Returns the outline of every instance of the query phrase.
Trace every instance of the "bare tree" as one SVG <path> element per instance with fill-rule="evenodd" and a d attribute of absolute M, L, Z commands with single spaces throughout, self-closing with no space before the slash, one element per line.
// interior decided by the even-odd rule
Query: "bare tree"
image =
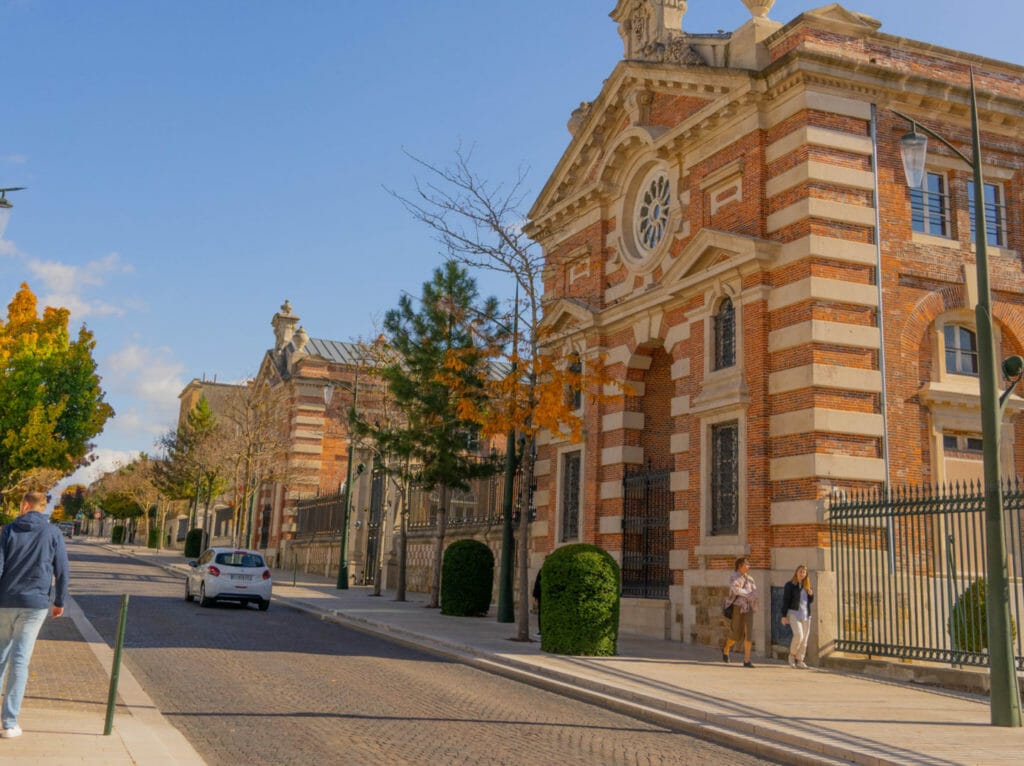
<path fill-rule="evenodd" d="M 234 478 L 234 510 L 233 525 L 235 545 L 251 545 L 252 521 L 252 507 L 260 486 L 267 482 L 286 482 L 289 474 L 289 441 L 286 415 L 288 411 L 286 390 L 282 387 L 273 387 L 266 381 L 255 379 L 235 388 L 223 403 L 220 421 L 222 436 L 218 458 Z"/>
<path fill-rule="evenodd" d="M 571 438 L 580 439 L 582 422 L 576 410 L 566 405 L 566 388 L 600 393 L 602 384 L 608 382 L 602 365 L 589 360 L 590 370 L 585 372 L 570 355 L 552 355 L 544 346 L 553 340 L 543 324 L 543 252 L 525 233 L 526 170 L 521 167 L 511 184 L 491 184 L 472 171 L 472 152 L 459 147 L 451 164 L 443 167 L 408 155 L 425 173 L 424 179 L 416 178 L 415 195 L 403 195 L 389 190 L 415 219 L 429 227 L 450 258 L 471 267 L 510 275 L 518 292 L 512 312 L 512 342 L 503 348 L 505 377 L 491 388 L 494 399 L 487 407 L 469 403 L 465 411 L 473 414 L 488 435 L 515 430 L 525 446 L 516 458 L 524 477 L 517 551 L 518 589 L 517 640 L 529 641 L 529 502 L 538 433 L 545 429 L 565 433 Z"/>

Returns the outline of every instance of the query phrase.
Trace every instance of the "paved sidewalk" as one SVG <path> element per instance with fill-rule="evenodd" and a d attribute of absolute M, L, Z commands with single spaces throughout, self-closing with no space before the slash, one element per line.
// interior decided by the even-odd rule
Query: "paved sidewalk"
<path fill-rule="evenodd" d="M 122 662 L 119 678 L 119 690 L 111 735 L 103 736 L 113 651 L 96 632 L 72 598 L 67 604 L 64 616 L 57 620 L 48 619 L 40 633 L 30 667 L 30 674 L 19 722 L 24 732 L 23 736 L 13 739 L 0 739 L 0 762 L 6 766 L 62 766 L 73 764 L 164 766 L 201 766 L 205 763 L 188 741 L 162 715 Z"/>
<path fill-rule="evenodd" d="M 455 618 L 425 608 L 425 594 L 409 594 L 408 602 L 396 603 L 391 592 L 376 599 L 368 587 L 337 591 L 332 579 L 299 573 L 275 569 L 273 609 L 289 606 L 333 621 L 430 650 L 489 670 L 790 763 L 805 764 L 853 763 L 879 765 L 1020 764 L 1024 747 L 1024 730 L 990 727 L 987 698 L 821 670 L 795 671 L 782 662 L 761 659 L 751 671 L 736 661 L 724 665 L 719 651 L 712 648 L 624 635 L 619 638 L 619 656 L 612 658 L 561 657 L 540 652 L 539 643 L 514 642 L 515 625 L 499 624 L 492 618 Z M 181 574 L 188 568 L 180 554 L 105 544 L 111 550 L 149 561 Z M 26 700 L 26 709 L 39 718 L 24 718 L 28 729 L 47 715 L 35 698 Z M 83 753 L 94 743 L 83 735 L 78 743 Z M 93 714 L 97 731 L 102 731 L 103 711 Z M 106 763 L 126 763 L 111 758 L 96 758 Z M 171 762 L 139 759 L 140 764 Z M 6 764 L 6 750 L 0 748 L 0 756 Z M 56 728 L 39 724 L 39 731 Z"/>

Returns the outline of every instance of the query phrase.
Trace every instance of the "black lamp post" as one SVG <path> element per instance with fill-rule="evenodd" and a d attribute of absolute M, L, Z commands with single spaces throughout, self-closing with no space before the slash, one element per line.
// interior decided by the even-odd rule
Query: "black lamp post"
<path fill-rule="evenodd" d="M 1024 371 L 1024 360 L 1014 356 L 1004 362 L 1003 369 L 1007 376 L 1016 378 L 1004 394 L 999 395 L 993 332 L 987 246 L 987 219 L 985 206 L 979 124 L 973 70 L 970 77 L 970 105 L 972 136 L 972 158 L 968 157 L 935 132 L 899 112 L 894 113 L 910 122 L 912 131 L 902 139 L 901 152 L 908 185 L 919 189 L 925 178 L 927 137 L 918 133 L 919 129 L 941 142 L 973 170 L 975 218 L 975 240 L 978 299 L 975 316 L 977 334 L 984 476 L 987 586 L 986 597 L 991 696 L 991 724 L 1016 728 L 1022 726 L 1020 697 L 1014 662 L 1006 549 L 1004 531 L 1004 512 L 999 463 L 999 446 L 1001 419 L 1006 399 Z"/>
<path fill-rule="evenodd" d="M 351 511 L 351 505 L 354 451 L 354 438 L 349 428 L 348 461 L 346 474 L 344 507 L 342 523 L 338 574 L 336 584 L 336 589 L 348 589 L 348 548 L 349 522 Z M 352 389 L 352 409 L 356 409 L 358 402 L 359 369 L 357 366 Z M 325 405 L 329 405 L 332 398 L 334 389 L 334 385 L 325 385 L 323 393 Z"/>
<path fill-rule="evenodd" d="M 27 187 L 6 187 L 0 189 L 0 238 L 2 238 L 4 231 L 9 220 L 13 205 L 6 197 L 6 193 L 25 189 Z"/>

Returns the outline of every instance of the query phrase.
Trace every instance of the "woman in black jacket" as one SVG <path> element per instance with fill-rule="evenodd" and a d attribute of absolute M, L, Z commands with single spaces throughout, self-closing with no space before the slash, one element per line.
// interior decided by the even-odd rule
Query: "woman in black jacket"
<path fill-rule="evenodd" d="M 806 669 L 805 657 L 810 631 L 810 606 L 814 599 L 814 594 L 809 582 L 807 566 L 801 565 L 796 569 L 792 578 L 786 583 L 783 596 L 781 624 L 790 626 L 793 635 L 789 655 L 789 665 L 794 668 Z"/>

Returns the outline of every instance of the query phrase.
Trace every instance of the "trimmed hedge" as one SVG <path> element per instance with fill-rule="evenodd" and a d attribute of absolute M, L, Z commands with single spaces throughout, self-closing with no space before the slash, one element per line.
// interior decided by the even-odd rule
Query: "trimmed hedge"
<path fill-rule="evenodd" d="M 161 531 L 160 529 L 152 528 L 148 532 L 147 547 L 153 549 L 158 548 L 160 539 Z"/>
<path fill-rule="evenodd" d="M 487 614 L 491 603 L 494 573 L 494 554 L 486 544 L 478 540 L 467 539 L 454 542 L 445 551 L 443 560 L 441 586 L 441 613 L 445 615 L 464 616 L 479 616 Z"/>
<path fill-rule="evenodd" d="M 185 558 L 190 559 L 198 558 L 202 551 L 203 530 L 198 528 L 187 531 L 184 546 L 184 554 Z"/>
<path fill-rule="evenodd" d="M 115 525 L 112 529 L 112 544 L 120 544 L 124 542 L 126 527 L 123 525 Z"/>
<path fill-rule="evenodd" d="M 597 546 L 586 544 L 574 544 L 558 548 L 548 556 L 543 565 L 541 579 L 541 604 L 543 619 L 541 638 L 541 649 L 547 652 L 566 655 L 613 656 L 617 654 L 617 640 L 620 606 L 620 572 L 618 564 L 607 552 Z"/>
<path fill-rule="evenodd" d="M 988 647 L 988 628 L 986 598 L 986 578 L 980 578 L 975 581 L 959 596 L 954 604 L 947 626 L 954 650 L 977 652 L 985 651 Z M 1012 635 L 1016 639 L 1016 626 L 1011 616 L 1010 624 Z"/>

